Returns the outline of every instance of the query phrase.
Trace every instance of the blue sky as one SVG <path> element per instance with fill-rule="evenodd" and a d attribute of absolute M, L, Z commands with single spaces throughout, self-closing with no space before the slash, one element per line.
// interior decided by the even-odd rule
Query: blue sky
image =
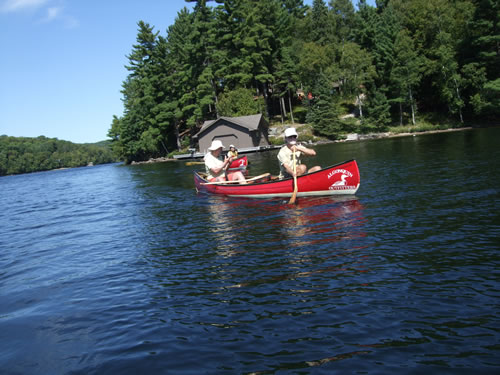
<path fill-rule="evenodd" d="M 123 112 L 121 85 L 128 73 L 125 67 L 128 55 L 136 41 L 138 20 L 143 20 L 151 25 L 164 36 L 169 25 L 173 24 L 178 12 L 185 6 L 192 10 L 192 5 L 182 0 L 0 0 L 0 45 L 2 49 L 0 60 L 0 135 L 23 137 L 36 137 L 41 135 L 77 143 L 96 142 L 106 139 L 114 115 L 121 116 Z"/>
<path fill-rule="evenodd" d="M 2 50 L 0 61 L 0 135 L 35 137 L 41 135 L 81 143 L 105 140 L 114 115 L 121 116 L 123 112 L 121 85 L 128 73 L 125 67 L 128 55 L 136 41 L 138 20 L 144 20 L 165 36 L 167 27 L 173 23 L 179 10 L 191 4 L 179 0 L 0 0 L 0 43 Z"/>

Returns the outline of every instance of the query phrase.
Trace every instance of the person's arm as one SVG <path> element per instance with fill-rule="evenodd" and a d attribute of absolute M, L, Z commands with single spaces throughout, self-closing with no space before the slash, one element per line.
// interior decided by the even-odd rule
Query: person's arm
<path fill-rule="evenodd" d="M 212 173 L 217 175 L 227 168 L 231 161 L 231 158 L 228 158 L 226 157 L 222 165 L 220 166 L 215 166 L 211 168 L 210 169 Z"/>
<path fill-rule="evenodd" d="M 225 170 L 232 160 L 232 158 L 228 158 L 226 157 L 223 162 L 214 158 L 214 159 L 209 158 L 205 160 L 205 164 L 206 164 L 211 173 L 211 174 L 216 175 L 220 174 L 223 170 Z"/>
<path fill-rule="evenodd" d="M 292 151 L 297 150 L 295 151 L 299 151 L 308 156 L 316 156 L 316 154 L 315 150 L 308 148 L 302 145 L 295 145 L 293 149 L 292 147 Z"/>
<path fill-rule="evenodd" d="M 283 163 L 283 165 L 287 173 L 292 176 L 294 175 L 293 166 L 293 162 L 290 162 L 290 164 L 286 163 Z"/>

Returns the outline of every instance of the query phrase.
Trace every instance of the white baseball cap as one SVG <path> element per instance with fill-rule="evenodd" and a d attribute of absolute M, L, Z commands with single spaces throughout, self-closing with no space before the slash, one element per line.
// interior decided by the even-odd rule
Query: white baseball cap
<path fill-rule="evenodd" d="M 292 128 L 287 128 L 284 133 L 285 137 L 298 136 L 298 135 L 295 128 L 291 127 Z"/>
<path fill-rule="evenodd" d="M 224 146 L 220 140 L 213 140 L 211 146 L 207 149 L 210 151 L 214 151 L 220 148 L 224 148 Z"/>

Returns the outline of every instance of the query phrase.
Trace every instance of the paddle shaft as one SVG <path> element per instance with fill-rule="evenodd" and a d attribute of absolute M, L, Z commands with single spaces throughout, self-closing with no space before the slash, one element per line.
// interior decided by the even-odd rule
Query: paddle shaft
<path fill-rule="evenodd" d="M 294 150 L 293 153 L 293 172 L 294 190 L 289 202 L 289 204 L 293 204 L 295 203 L 298 190 L 296 171 L 296 155 Z"/>

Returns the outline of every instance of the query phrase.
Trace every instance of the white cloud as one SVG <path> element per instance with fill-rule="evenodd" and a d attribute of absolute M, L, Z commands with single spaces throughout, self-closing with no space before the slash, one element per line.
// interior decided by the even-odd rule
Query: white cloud
<path fill-rule="evenodd" d="M 46 11 L 46 16 L 40 21 L 46 23 L 58 20 L 63 22 L 65 28 L 69 29 L 78 27 L 79 23 L 77 19 L 72 16 L 65 13 L 63 7 L 49 7 Z"/>
<path fill-rule="evenodd" d="M 64 23 L 66 28 L 70 29 L 75 28 L 79 26 L 79 21 L 74 17 L 68 15 L 64 17 Z"/>
<path fill-rule="evenodd" d="M 46 3 L 49 0 L 5 0 L 0 3 L 0 11 L 6 13 L 21 11 L 34 9 L 39 7 Z"/>
<path fill-rule="evenodd" d="M 60 5 L 53 5 L 48 3 L 54 3 L 54 0 L 0 0 L 0 13 L 11 13 L 27 11 L 31 11 L 35 12 L 38 24 L 42 23 L 61 22 L 65 28 L 70 29 L 78 27 L 79 23 L 78 19 L 66 13 L 64 7 L 65 0 L 57 1 Z"/>
<path fill-rule="evenodd" d="M 62 8 L 56 7 L 49 7 L 47 10 L 47 15 L 45 19 L 44 20 L 45 22 L 49 22 L 55 19 L 61 14 L 62 10 Z"/>
<path fill-rule="evenodd" d="M 74 17 L 69 15 L 63 14 L 61 14 L 58 18 L 59 21 L 63 23 L 64 28 L 68 29 L 72 29 L 77 27 L 80 25 L 79 24 L 78 20 Z"/>

